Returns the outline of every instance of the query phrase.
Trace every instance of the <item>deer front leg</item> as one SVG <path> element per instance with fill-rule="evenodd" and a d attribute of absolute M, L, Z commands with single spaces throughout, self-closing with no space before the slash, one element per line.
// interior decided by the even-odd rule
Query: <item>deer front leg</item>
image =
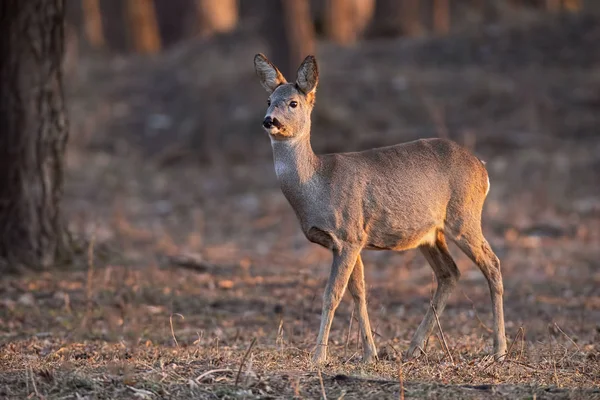
<path fill-rule="evenodd" d="M 335 311 L 339 304 L 348 284 L 349 279 L 354 268 L 360 249 L 354 248 L 346 248 L 333 252 L 333 263 L 329 278 L 324 292 L 322 314 L 320 328 L 315 352 L 313 356 L 313 362 L 317 363 L 321 363 L 325 361 L 327 357 L 327 349 L 329 334 Z"/>

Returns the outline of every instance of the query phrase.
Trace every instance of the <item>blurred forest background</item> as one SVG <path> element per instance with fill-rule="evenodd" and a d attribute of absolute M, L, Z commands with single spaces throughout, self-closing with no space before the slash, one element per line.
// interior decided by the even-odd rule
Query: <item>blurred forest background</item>
<path fill-rule="evenodd" d="M 234 157 L 227 162 L 252 161 L 270 149 L 257 137 L 256 120 L 262 105 L 246 58 L 259 50 L 265 53 L 290 80 L 306 54 L 316 53 L 322 61 L 326 79 L 315 117 L 315 139 L 319 148 L 338 151 L 378 145 L 434 134 L 485 134 L 495 117 L 482 113 L 480 107 L 492 106 L 484 93 L 471 94 L 470 104 L 445 104 L 448 94 L 431 93 L 424 77 L 411 78 L 409 69 L 444 67 L 446 71 L 475 67 L 517 75 L 512 81 L 527 96 L 536 96 L 535 77 L 539 68 L 573 68 L 594 63 L 598 56 L 593 47 L 595 14 L 600 7 L 596 1 L 572 0 L 310 0 L 291 1 L 269 0 L 244 1 L 230 0 L 83 0 L 67 0 L 67 86 L 96 94 L 96 100 L 112 96 L 107 121 L 95 121 L 95 134 L 87 139 L 110 146 L 137 150 L 171 160 L 192 152 L 195 159 L 215 164 L 224 152 Z M 520 122 L 527 132 L 536 123 L 551 125 L 537 128 L 568 135 L 572 128 L 565 130 L 542 115 L 549 106 L 544 100 L 524 98 L 536 115 Z M 340 85 L 350 76 L 359 81 L 352 85 Z M 93 99 L 73 102 L 72 107 L 82 107 Z M 79 86 L 83 82 L 96 83 L 102 87 Z M 74 122 L 78 123 L 79 108 L 74 108 Z M 481 116 L 474 121 L 472 115 L 475 110 Z M 431 90 L 443 91 L 442 85 Z"/>
<path fill-rule="evenodd" d="M 63 76 L 69 135 L 66 146 L 62 211 L 76 250 L 75 266 L 65 270 L 59 262 L 20 276 L 3 276 L 0 287 L 0 395 L 88 395 L 92 397 L 203 397 L 320 397 L 323 383 L 307 361 L 319 323 L 320 298 L 330 266 L 330 253 L 305 240 L 293 212 L 280 191 L 272 165 L 271 146 L 261 127 L 267 96 L 254 73 L 253 55 L 264 52 L 290 80 L 306 54 L 316 54 L 321 72 L 311 138 L 316 152 L 353 151 L 435 136 L 453 139 L 486 160 L 492 186 L 483 215 L 484 232 L 503 264 L 507 327 L 512 351 L 505 364 L 489 364 L 485 356 L 491 349 L 489 292 L 482 275 L 468 259 L 451 249 L 462 272 L 461 284 L 440 321 L 450 348 L 431 339 L 427 360 L 408 367 L 403 376 L 409 397 L 437 393 L 440 398 L 492 398 L 492 389 L 439 388 L 436 384 L 502 384 L 508 398 L 537 394 L 538 398 L 569 398 L 576 389 L 600 386 L 600 1 L 585 0 L 66 0 Z M 370 313 L 382 362 L 368 369 L 354 362 L 358 340 L 349 300 L 340 306 L 332 330 L 331 362 L 323 372 L 324 390 L 334 399 L 343 392 L 362 394 L 360 398 L 399 398 L 397 352 L 404 351 L 426 308 L 433 284 L 431 270 L 418 253 L 371 252 L 364 255 Z M 343 383 L 334 378 L 340 373 L 389 379 L 386 385 L 347 378 Z M 254 337 L 257 341 L 245 368 L 245 352 Z"/>

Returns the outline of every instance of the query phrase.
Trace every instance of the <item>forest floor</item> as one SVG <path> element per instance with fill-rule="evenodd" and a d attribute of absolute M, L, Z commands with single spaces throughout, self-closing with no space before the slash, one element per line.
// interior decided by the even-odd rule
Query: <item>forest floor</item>
<path fill-rule="evenodd" d="M 356 321 L 352 322 L 352 300 L 346 295 L 334 318 L 328 362 L 318 369 L 309 362 L 320 320 L 321 297 L 331 261 L 330 253 L 304 239 L 293 212 L 278 188 L 269 153 L 269 142 L 259 128 L 266 96 L 252 75 L 252 54 L 261 50 L 259 41 L 187 44 L 151 60 L 133 57 L 98 65 L 68 82 L 73 133 L 69 153 L 64 207 L 79 249 L 75 268 L 3 277 L 0 283 L 0 398 L 142 398 L 282 398 L 577 399 L 600 399 L 600 71 L 597 51 L 600 29 L 595 18 L 579 17 L 532 27 L 462 34 L 447 38 L 368 43 L 348 50 L 321 43 L 322 81 L 314 117 L 314 141 L 317 152 L 366 148 L 430 136 L 447 136 L 469 147 L 487 162 L 492 187 L 483 214 L 483 231 L 502 262 L 509 355 L 502 363 L 489 358 L 492 342 L 489 291 L 480 270 L 453 246 L 451 250 L 463 276 L 427 346 L 424 358 L 402 364 L 401 357 L 427 308 L 435 285 L 431 270 L 418 251 L 364 253 L 370 315 L 380 360 L 373 365 L 361 365 Z"/>

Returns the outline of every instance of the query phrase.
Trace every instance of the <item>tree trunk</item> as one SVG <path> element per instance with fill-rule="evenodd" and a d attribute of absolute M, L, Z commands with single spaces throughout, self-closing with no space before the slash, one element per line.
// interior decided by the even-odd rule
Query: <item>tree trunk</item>
<path fill-rule="evenodd" d="M 210 36 L 216 33 L 220 33 L 232 31 L 237 25 L 239 16 L 237 0 L 196 0 L 199 22 L 199 30 L 201 36 Z"/>
<path fill-rule="evenodd" d="M 288 80 L 295 80 L 296 72 L 301 63 L 307 55 L 314 54 L 315 48 L 314 28 L 312 24 L 308 0 L 267 0 L 267 10 L 263 22 L 263 30 L 270 48 L 269 58 L 280 70 Z"/>
<path fill-rule="evenodd" d="M 449 0 L 434 0 L 433 7 L 433 28 L 435 33 L 443 35 L 447 34 L 450 30 L 450 9 Z"/>
<path fill-rule="evenodd" d="M 374 15 L 375 5 L 375 0 L 354 0 L 353 2 L 355 6 L 355 21 L 356 29 L 359 35 L 363 35 L 371 21 Z"/>
<path fill-rule="evenodd" d="M 481 17 L 481 20 L 484 24 L 497 22 L 499 16 L 497 7 L 496 3 L 494 3 L 488 0 L 472 0 L 472 6 Z"/>
<path fill-rule="evenodd" d="M 131 40 L 135 49 L 141 53 L 155 53 L 159 51 L 161 47 L 160 37 L 154 4 L 152 0 L 126 0 L 126 5 L 128 20 L 128 25 L 131 35 Z"/>
<path fill-rule="evenodd" d="M 373 14 L 373 8 L 374 4 L 373 0 L 327 0 L 325 6 L 325 33 L 329 39 L 344 45 L 354 43 L 363 32 Z"/>
<path fill-rule="evenodd" d="M 162 45 L 164 48 L 187 39 L 198 33 L 198 21 L 196 15 L 196 0 L 181 0 L 177 1 L 167 0 L 154 0 L 155 7 Z"/>
<path fill-rule="evenodd" d="M 100 3 L 100 8 L 102 17 L 103 31 L 105 36 L 106 46 L 111 51 L 123 53 L 129 53 L 131 49 L 130 50 L 128 27 L 128 16 L 126 10 L 126 5 L 125 0 L 102 0 Z M 80 0 L 71 0 L 75 2 Z"/>
<path fill-rule="evenodd" d="M 102 21 L 102 17 L 99 4 L 99 0 L 83 0 L 83 6 L 85 30 L 86 36 L 89 43 L 92 47 L 97 48 L 104 47 L 105 44 Z"/>
<path fill-rule="evenodd" d="M 326 0 L 324 17 L 324 30 L 327 38 L 340 44 L 348 44 L 352 43 L 356 40 L 357 36 L 354 25 L 353 16 L 354 13 L 352 1 L 346 0 Z"/>
<path fill-rule="evenodd" d="M 69 255 L 68 237 L 61 213 L 60 204 L 63 188 L 63 169 L 68 130 L 62 86 L 61 62 L 64 51 L 64 0 L 1 0 L 0 6 L 0 270 L 9 270 L 24 267 L 42 269 L 60 262 Z"/>
<path fill-rule="evenodd" d="M 546 0 L 546 9 L 551 12 L 559 12 L 561 7 L 561 0 Z"/>
<path fill-rule="evenodd" d="M 423 25 L 421 20 L 420 5 L 420 0 L 401 0 L 401 17 L 403 34 L 409 36 L 418 36 L 423 34 L 424 30 Z"/>
<path fill-rule="evenodd" d="M 401 35 L 400 7 L 397 1 L 391 0 L 376 0 L 374 14 L 372 22 L 367 31 L 367 37 L 371 38 L 380 37 L 395 37 Z"/>
<path fill-rule="evenodd" d="M 582 6 L 582 1 L 580 0 L 563 0 L 563 6 L 566 11 L 571 12 L 577 12 L 581 10 Z"/>
<path fill-rule="evenodd" d="M 65 48 L 63 58 L 63 73 L 69 76 L 74 76 L 77 72 L 78 63 L 81 44 L 80 39 L 83 35 L 84 20 L 81 0 L 65 0 L 65 30 L 64 34 L 65 38 Z"/>
<path fill-rule="evenodd" d="M 394 37 L 403 35 L 412 36 L 421 35 L 424 31 L 420 13 L 419 0 L 376 0 L 375 7 L 374 16 L 367 33 L 367 37 Z"/>

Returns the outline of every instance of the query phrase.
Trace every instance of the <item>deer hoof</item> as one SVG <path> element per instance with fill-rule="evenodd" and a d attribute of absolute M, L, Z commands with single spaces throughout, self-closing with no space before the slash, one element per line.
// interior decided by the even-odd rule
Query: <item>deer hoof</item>
<path fill-rule="evenodd" d="M 317 365 L 319 365 L 325 363 L 327 356 L 326 350 L 317 349 L 313 355 L 312 358 L 312 362 Z"/>
<path fill-rule="evenodd" d="M 376 353 L 368 352 L 363 355 L 362 361 L 364 364 L 368 364 L 375 363 L 377 360 L 378 362 L 378 357 Z"/>
<path fill-rule="evenodd" d="M 403 359 L 404 362 L 414 360 L 421 356 L 422 352 L 418 346 L 415 346 L 411 345 L 407 351 Z"/>

